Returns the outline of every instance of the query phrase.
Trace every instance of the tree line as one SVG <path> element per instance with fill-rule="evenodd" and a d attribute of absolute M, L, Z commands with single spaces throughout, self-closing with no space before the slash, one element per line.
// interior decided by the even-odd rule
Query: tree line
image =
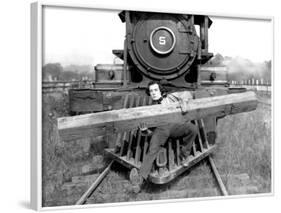
<path fill-rule="evenodd" d="M 74 81 L 89 80 L 93 80 L 94 78 L 94 74 L 93 67 L 90 65 L 69 65 L 64 67 L 59 63 L 48 63 L 43 66 L 42 71 L 42 75 L 43 81 Z"/>

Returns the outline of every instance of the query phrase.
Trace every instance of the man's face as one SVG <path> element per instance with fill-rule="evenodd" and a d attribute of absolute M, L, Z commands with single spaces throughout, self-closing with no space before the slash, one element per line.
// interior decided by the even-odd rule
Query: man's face
<path fill-rule="evenodd" d="M 162 96 L 161 93 L 160 88 L 159 90 L 159 85 L 157 84 L 153 84 L 149 86 L 149 91 L 151 98 L 155 101 L 159 100 Z"/>

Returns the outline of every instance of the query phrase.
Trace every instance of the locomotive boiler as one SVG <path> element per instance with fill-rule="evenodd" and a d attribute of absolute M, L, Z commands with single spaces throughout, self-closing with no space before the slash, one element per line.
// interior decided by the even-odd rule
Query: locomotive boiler
<path fill-rule="evenodd" d="M 126 31 L 123 50 L 112 50 L 114 55 L 123 60 L 123 64 L 99 64 L 95 66 L 95 80 L 88 88 L 70 89 L 69 92 L 71 113 L 75 115 L 95 112 L 99 112 L 150 105 L 152 100 L 144 93 L 149 81 L 154 80 L 158 81 L 165 87 L 168 92 L 183 92 L 188 91 L 192 93 L 193 99 L 225 95 L 231 93 L 242 92 L 230 88 L 227 79 L 227 71 L 225 67 L 215 67 L 204 65 L 213 57 L 208 48 L 208 31 L 212 24 L 212 20 L 208 16 L 200 15 L 145 12 L 134 11 L 123 11 L 118 14 L 120 19 L 125 25 Z M 152 172 L 149 177 L 150 182 L 160 184 L 167 183 L 199 161 L 211 154 L 215 145 L 217 120 L 221 117 L 213 116 L 207 116 L 202 119 L 192 121 L 200 130 L 193 147 L 188 166 L 183 168 L 179 158 L 180 139 L 176 141 L 169 141 L 159 152 Z M 148 149 L 150 137 L 142 137 L 139 131 L 134 130 L 112 135 L 108 133 L 106 138 L 109 147 L 106 151 L 114 159 L 129 168 L 139 168 Z M 114 150 L 115 144 L 121 144 L 121 149 L 117 154 Z"/>

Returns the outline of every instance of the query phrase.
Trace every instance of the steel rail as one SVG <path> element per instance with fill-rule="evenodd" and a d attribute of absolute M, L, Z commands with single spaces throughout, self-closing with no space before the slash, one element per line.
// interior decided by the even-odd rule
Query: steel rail
<path fill-rule="evenodd" d="M 76 203 L 75 205 L 83 205 L 85 203 L 89 196 L 93 194 L 93 193 L 105 177 L 109 172 L 112 164 L 113 164 L 114 161 L 111 161 L 110 163 L 98 177 L 94 182 L 89 188 L 81 197 Z"/>
<path fill-rule="evenodd" d="M 218 184 L 220 190 L 223 196 L 227 196 L 228 194 L 228 193 L 224 184 L 221 178 L 217 169 L 213 160 L 211 156 L 207 156 L 209 157 L 207 158 L 209 163 L 211 167 L 211 169 L 213 173 Z"/>

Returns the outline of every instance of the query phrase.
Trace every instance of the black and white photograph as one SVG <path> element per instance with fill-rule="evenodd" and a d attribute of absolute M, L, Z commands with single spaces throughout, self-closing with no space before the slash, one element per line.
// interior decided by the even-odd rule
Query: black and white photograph
<path fill-rule="evenodd" d="M 268 17 L 247 17 L 206 14 L 169 12 L 153 10 L 124 10 L 108 8 L 74 7 L 50 5 L 38 5 L 33 3 L 33 19 L 41 23 L 40 39 L 42 39 L 40 61 L 37 61 L 41 100 L 41 140 L 37 146 L 41 147 L 39 158 L 39 202 L 43 208 L 48 207 L 79 206 L 88 205 L 95 206 L 145 202 L 148 203 L 166 200 L 170 202 L 272 195 L 273 191 L 273 142 L 272 129 L 273 55 L 273 19 Z"/>

